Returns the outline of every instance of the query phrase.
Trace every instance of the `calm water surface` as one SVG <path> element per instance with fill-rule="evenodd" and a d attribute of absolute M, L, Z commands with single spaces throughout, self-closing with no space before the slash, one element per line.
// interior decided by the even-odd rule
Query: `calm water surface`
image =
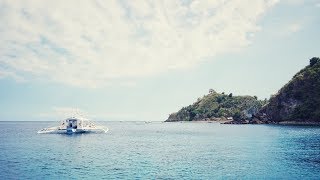
<path fill-rule="evenodd" d="M 293 179 L 320 179 L 320 127 L 294 126 L 253 125 L 222 125 L 214 123 L 167 123 L 155 122 L 151 123 L 137 122 L 100 122 L 111 130 L 106 134 L 82 134 L 78 135 L 48 134 L 36 134 L 39 129 L 49 126 L 56 126 L 55 122 L 0 122 L 0 179 L 116 179 L 240 179 L 272 178 Z"/>

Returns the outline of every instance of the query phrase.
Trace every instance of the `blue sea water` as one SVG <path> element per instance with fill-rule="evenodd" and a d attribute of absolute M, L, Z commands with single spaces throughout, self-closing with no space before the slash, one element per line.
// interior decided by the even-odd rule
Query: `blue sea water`
<path fill-rule="evenodd" d="M 38 130 L 45 127 L 57 125 L 53 122 L 0 122 L 0 179 L 280 179 L 320 179 L 320 127 L 296 126 L 257 125 L 221 125 L 217 123 L 168 123 L 154 122 L 150 123 L 138 122 L 103 122 L 99 123 L 109 127 L 109 132 L 105 134 L 82 134 L 76 135 L 54 134 L 37 134 Z"/>

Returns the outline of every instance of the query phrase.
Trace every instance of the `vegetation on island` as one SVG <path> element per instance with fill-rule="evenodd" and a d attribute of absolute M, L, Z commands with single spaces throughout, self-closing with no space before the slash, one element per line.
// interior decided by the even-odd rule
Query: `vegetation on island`
<path fill-rule="evenodd" d="M 233 94 L 218 93 L 211 89 L 208 95 L 203 96 L 202 98 L 198 98 L 196 102 L 191 105 L 184 107 L 176 113 L 172 113 L 166 121 L 186 121 L 209 120 L 214 120 L 218 118 L 226 119 L 231 117 L 234 119 L 245 119 L 252 116 L 254 114 L 265 104 L 266 104 L 266 100 L 262 101 L 258 100 L 256 96 L 233 96 Z"/>
<path fill-rule="evenodd" d="M 309 65 L 304 68 L 297 73 L 288 83 L 279 90 L 277 94 L 271 97 L 268 104 L 261 109 L 258 115 L 260 116 L 264 114 L 265 115 L 264 120 L 270 120 L 278 122 L 281 121 L 307 121 L 320 122 L 320 58 L 316 57 L 312 57 L 310 61 Z"/>
<path fill-rule="evenodd" d="M 316 57 L 312 57 L 310 60 L 310 64 L 301 70 L 285 85 L 279 90 L 277 94 L 271 96 L 270 100 L 258 100 L 256 96 L 233 96 L 233 94 L 218 93 L 211 89 L 208 95 L 204 96 L 191 105 L 182 108 L 182 109 L 175 113 L 170 114 L 166 122 L 179 121 L 190 121 L 232 119 L 233 119 L 231 123 L 265 123 L 294 122 L 316 122 L 320 123 L 320 58 Z"/>

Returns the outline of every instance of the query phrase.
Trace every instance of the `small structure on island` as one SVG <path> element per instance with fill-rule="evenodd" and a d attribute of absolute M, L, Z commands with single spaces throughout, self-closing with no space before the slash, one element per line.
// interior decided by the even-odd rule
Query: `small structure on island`
<path fill-rule="evenodd" d="M 209 94 L 216 93 L 216 91 L 212 89 L 209 89 Z"/>
<path fill-rule="evenodd" d="M 227 117 L 227 120 L 231 120 L 232 122 L 233 118 L 234 117 Z"/>

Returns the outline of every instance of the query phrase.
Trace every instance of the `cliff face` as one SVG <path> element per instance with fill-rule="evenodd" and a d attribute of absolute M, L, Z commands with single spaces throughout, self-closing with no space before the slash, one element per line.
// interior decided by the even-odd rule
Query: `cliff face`
<path fill-rule="evenodd" d="M 228 123 L 242 124 L 243 123 L 285 123 L 285 122 L 293 124 L 320 124 L 320 59 L 315 57 L 310 60 L 310 64 L 301 70 L 285 85 L 279 90 L 277 94 L 272 96 L 269 101 L 259 101 L 256 97 L 248 96 L 232 96 L 232 94 L 226 95 L 224 93 L 220 94 L 212 90 L 209 94 L 199 99 L 193 104 L 183 108 L 176 113 L 172 113 L 166 121 L 168 122 L 175 121 L 182 121 L 213 120 L 220 118 L 233 117 L 234 121 Z"/>
<path fill-rule="evenodd" d="M 309 65 L 296 74 L 284 87 L 279 90 L 277 94 L 271 97 L 268 104 L 267 104 L 259 111 L 258 116 L 263 117 L 262 120 L 268 120 L 276 122 L 287 121 L 307 122 L 310 121 L 316 122 L 320 122 L 320 58 L 312 58 Z"/>
<path fill-rule="evenodd" d="M 209 94 L 204 96 L 203 98 L 199 98 L 196 102 L 191 105 L 184 107 L 176 113 L 172 113 L 166 121 L 166 122 L 181 121 L 188 121 L 209 120 L 213 120 L 224 119 L 228 117 L 232 117 L 237 120 L 245 119 L 249 118 L 254 114 L 258 112 L 258 110 L 267 102 L 258 100 L 256 97 L 248 96 L 232 96 L 232 94 L 226 95 L 223 93 L 220 94 L 212 90 Z"/>

